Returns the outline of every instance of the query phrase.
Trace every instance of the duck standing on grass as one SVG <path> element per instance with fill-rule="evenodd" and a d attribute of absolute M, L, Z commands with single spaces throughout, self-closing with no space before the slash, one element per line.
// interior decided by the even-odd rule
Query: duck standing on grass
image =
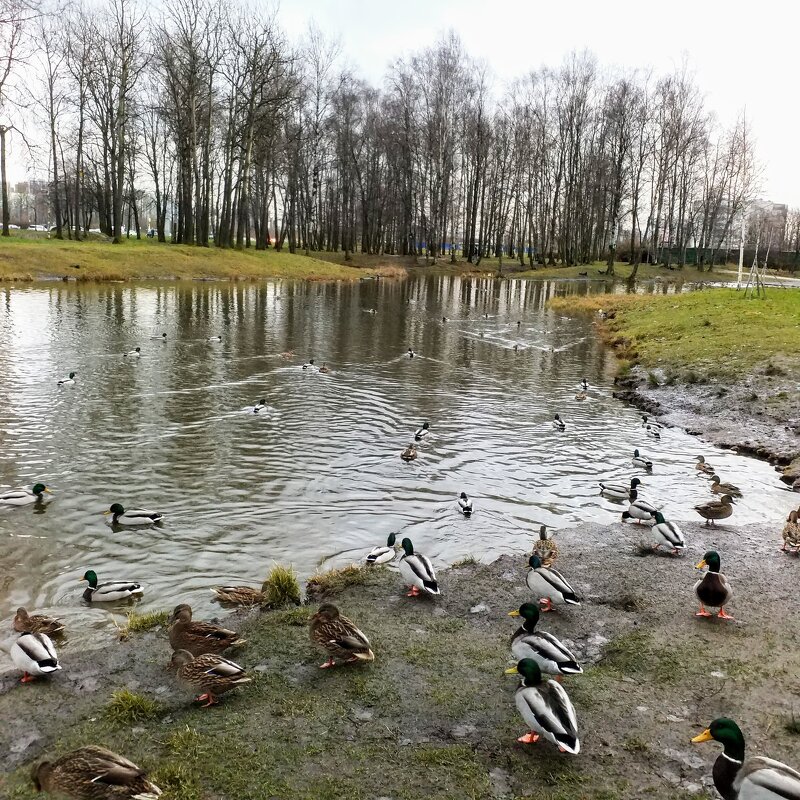
<path fill-rule="evenodd" d="M 46 677 L 61 669 L 56 651 L 50 638 L 45 633 L 22 633 L 10 648 L 10 656 L 15 665 L 23 671 L 22 683 L 28 683 L 39 677 Z"/>
<path fill-rule="evenodd" d="M 535 630 L 540 618 L 540 610 L 535 603 L 524 603 L 518 610 L 509 612 L 509 616 L 515 617 L 520 616 L 523 620 L 521 627 L 513 634 L 511 645 L 512 655 L 518 660 L 529 658 L 533 659 L 544 673 L 563 675 L 579 674 L 583 672 L 574 655 L 560 640 L 550 633 Z"/>
<path fill-rule="evenodd" d="M 800 772 L 776 760 L 759 756 L 745 759 L 745 741 L 741 730 L 733 720 L 726 718 L 717 718 L 700 734 L 692 739 L 692 744 L 715 740 L 723 744 L 724 750 L 716 759 L 712 774 L 715 787 L 724 800 L 800 800 Z"/>
<path fill-rule="evenodd" d="M 160 788 L 147 779 L 146 772 L 127 759 L 103 747 L 91 745 L 76 749 L 53 761 L 43 761 L 34 767 L 31 774 L 36 791 L 62 795 L 83 800 L 156 800 L 162 793 Z"/>
<path fill-rule="evenodd" d="M 717 551 L 708 551 L 696 566 L 697 569 L 708 568 L 702 579 L 695 584 L 695 593 L 700 602 L 700 609 L 695 615 L 701 617 L 709 617 L 713 616 L 710 612 L 706 611 L 705 606 L 720 608 L 717 617 L 726 620 L 734 620 L 724 610 L 724 606 L 729 602 L 733 594 L 731 586 L 725 575 L 720 572 L 721 559 Z"/>
<path fill-rule="evenodd" d="M 310 637 L 313 643 L 327 651 L 329 659 L 319 667 L 325 669 L 336 666 L 335 659 L 340 659 L 345 663 L 366 662 L 373 661 L 375 657 L 365 634 L 350 620 L 341 614 L 335 605 L 327 603 L 320 606 L 316 614 L 312 616 L 309 627 Z"/>
<path fill-rule="evenodd" d="M 466 517 L 470 517 L 472 514 L 474 509 L 472 501 L 465 492 L 461 492 L 458 498 L 459 511 Z"/>
<path fill-rule="evenodd" d="M 519 687 L 515 694 L 515 703 L 520 714 L 531 731 L 516 740 L 523 743 L 536 743 L 541 737 L 557 746 L 560 752 L 578 754 L 580 750 L 575 710 L 565 689 L 554 680 L 543 681 L 540 667 L 534 659 L 526 658 L 519 661 L 517 665 L 506 670 L 506 674 L 519 674 L 521 678 Z"/>
<path fill-rule="evenodd" d="M 220 653 L 228 648 L 235 647 L 245 644 L 246 640 L 240 639 L 236 632 L 207 622 L 192 620 L 192 608 L 186 604 L 179 604 L 174 610 L 170 619 L 169 640 L 173 650 L 185 650 L 196 656 L 208 653 Z"/>
<path fill-rule="evenodd" d="M 43 633 L 49 636 L 57 636 L 63 634 L 65 627 L 61 621 L 45 615 L 29 615 L 27 611 L 24 607 L 19 607 L 13 620 L 13 626 L 14 630 L 20 633 Z"/>
<path fill-rule="evenodd" d="M 545 567 L 538 555 L 531 555 L 529 559 L 529 570 L 526 577 L 526 586 L 539 598 L 539 602 L 543 605 L 543 611 L 548 612 L 553 610 L 553 604 L 563 604 L 580 605 L 580 600 L 573 588 L 562 574 L 553 567 Z"/>
<path fill-rule="evenodd" d="M 170 665 L 177 668 L 178 677 L 185 682 L 200 689 L 203 693 L 197 697 L 196 701 L 208 701 L 201 707 L 205 708 L 218 703 L 218 696 L 240 685 L 248 683 L 252 680 L 241 666 L 219 655 L 212 653 L 206 653 L 196 656 L 183 648 L 173 652 Z"/>
<path fill-rule="evenodd" d="M 372 549 L 366 556 L 366 563 L 372 565 L 388 563 L 394 560 L 397 552 L 396 545 L 396 534 L 393 532 L 388 535 L 386 546 L 378 546 Z"/>
<path fill-rule="evenodd" d="M 694 506 L 697 513 L 706 520 L 706 526 L 715 524 L 715 520 L 725 519 L 731 516 L 735 502 L 731 496 L 726 494 L 722 496 L 719 500 L 713 500 Z"/>
<path fill-rule="evenodd" d="M 440 591 L 433 566 L 427 557 L 415 552 L 412 542 L 407 536 L 401 543 L 404 553 L 399 563 L 399 571 L 405 582 L 410 588 L 407 597 L 416 597 L 423 592 L 433 595 L 439 595 Z"/>

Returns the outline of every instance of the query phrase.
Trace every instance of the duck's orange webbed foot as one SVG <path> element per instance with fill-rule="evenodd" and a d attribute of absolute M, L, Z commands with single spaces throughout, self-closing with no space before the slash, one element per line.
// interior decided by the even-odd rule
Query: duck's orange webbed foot
<path fill-rule="evenodd" d="M 326 669 L 331 668 L 335 666 L 335 661 L 333 657 L 332 657 L 318 667 L 321 669 Z"/>
<path fill-rule="evenodd" d="M 518 737 L 517 741 L 523 743 L 536 743 L 540 739 L 540 735 L 530 732 L 520 737 Z"/>
<path fill-rule="evenodd" d="M 704 606 L 701 605 L 700 610 L 694 614 L 696 615 L 694 616 L 703 617 L 711 617 L 712 615 L 711 613 L 705 610 Z"/>
<path fill-rule="evenodd" d="M 717 616 L 721 619 L 732 621 L 734 620 L 734 618 L 726 613 L 723 608 L 721 608 Z"/>

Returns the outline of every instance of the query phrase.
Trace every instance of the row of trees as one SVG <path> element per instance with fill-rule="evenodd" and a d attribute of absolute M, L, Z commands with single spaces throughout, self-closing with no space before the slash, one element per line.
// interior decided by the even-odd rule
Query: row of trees
<path fill-rule="evenodd" d="M 486 67 L 469 57 L 454 34 L 389 66 L 382 87 L 372 86 L 341 65 L 337 46 L 311 29 L 297 48 L 290 45 L 271 16 L 247 5 L 221 5 L 208 0 L 173 0 L 158 20 L 135 0 L 115 0 L 95 6 L 74 5 L 50 15 L 19 0 L 0 0 L 4 16 L 18 20 L 6 78 L 26 63 L 35 77 L 11 92 L 0 83 L 0 110 L 8 118 L 16 101 L 35 112 L 39 131 L 47 130 L 47 154 L 55 235 L 81 238 L 93 219 L 118 242 L 127 223 L 139 236 L 143 204 L 152 198 L 152 224 L 161 239 L 204 246 L 381 252 L 456 258 L 457 251 L 473 263 L 488 255 L 514 257 L 522 263 L 579 263 L 621 256 L 681 261 L 696 246 L 709 264 L 725 248 L 758 186 L 758 172 L 751 134 L 743 117 L 728 130 L 719 126 L 686 68 L 659 77 L 643 71 L 612 75 L 602 71 L 590 53 L 572 54 L 559 68 L 541 67 L 495 93 Z"/>

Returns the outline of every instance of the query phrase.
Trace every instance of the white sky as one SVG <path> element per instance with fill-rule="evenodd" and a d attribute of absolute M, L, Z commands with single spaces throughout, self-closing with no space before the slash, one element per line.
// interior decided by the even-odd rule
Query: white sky
<path fill-rule="evenodd" d="M 800 162 L 797 143 L 800 132 L 800 108 L 796 98 L 799 73 L 800 4 L 795 0 L 670 0 L 661 3 L 650 0 L 373 0 L 282 0 L 278 16 L 291 39 L 299 39 L 312 18 L 326 35 L 339 35 L 346 58 L 368 80 L 380 82 L 387 64 L 405 53 L 432 44 L 440 34 L 452 28 L 461 38 L 468 53 L 489 63 L 497 78 L 497 87 L 541 64 L 558 65 L 569 52 L 586 48 L 597 54 L 601 66 L 652 67 L 658 72 L 671 70 L 687 57 L 709 106 L 724 124 L 732 122 L 744 107 L 756 138 L 757 153 L 765 168 L 762 197 L 800 207 Z"/>

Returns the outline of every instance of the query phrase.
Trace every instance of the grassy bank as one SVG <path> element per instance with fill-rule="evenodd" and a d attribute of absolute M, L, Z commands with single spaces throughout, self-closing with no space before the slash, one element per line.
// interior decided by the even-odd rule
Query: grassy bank
<path fill-rule="evenodd" d="M 602 295 L 556 298 L 550 301 L 550 308 L 567 313 L 595 314 L 602 310 L 609 316 L 601 323 L 606 336 L 621 357 L 646 368 L 659 368 L 680 374 L 694 373 L 698 377 L 740 377 L 759 365 L 767 365 L 773 360 L 780 361 L 782 370 L 800 361 L 800 289 L 769 289 L 767 299 L 745 299 L 742 291 L 720 288 L 675 295 Z"/>
<path fill-rule="evenodd" d="M 269 278 L 320 280 L 354 280 L 376 272 L 286 252 L 246 250 L 241 251 L 168 244 L 150 240 L 126 240 L 120 245 L 97 241 L 81 242 L 12 237 L 0 239 L 0 280 L 19 281 L 65 278 L 90 281 L 101 280 L 178 279 L 201 278 L 225 280 L 255 280 Z"/>
<path fill-rule="evenodd" d="M 641 556 L 637 550 L 635 526 L 591 526 L 557 533 L 560 565 L 586 599 L 582 606 L 544 615 L 542 627 L 569 642 L 584 665 L 585 674 L 563 681 L 576 707 L 582 739 L 581 755 L 572 759 L 545 743 L 525 747 L 514 740 L 526 730 L 514 706 L 515 679 L 502 674 L 509 661 L 509 639 L 517 623 L 506 614 L 528 598 L 523 554 L 486 565 L 470 563 L 441 573 L 442 596 L 435 601 L 406 599 L 397 571 L 378 568 L 355 581 L 337 581 L 336 603 L 369 634 L 377 658 L 372 664 L 319 671 L 323 656 L 310 645 L 306 628 L 312 607 L 223 618 L 249 641 L 233 658 L 248 667 L 255 680 L 210 709 L 200 709 L 165 667 L 170 653 L 164 631 L 137 633 L 92 653 L 83 642 L 68 642 L 62 649 L 63 671 L 48 683 L 17 684 L 18 674 L 0 677 L 0 767 L 12 770 L 0 794 L 13 800 L 33 800 L 28 763 L 88 743 L 102 743 L 137 761 L 165 789 L 164 800 L 331 800 L 488 798 L 554 800 L 705 800 L 713 796 L 703 788 L 718 748 L 692 746 L 688 740 L 722 712 L 740 721 L 752 750 L 791 762 L 799 739 L 791 725 L 800 621 L 782 610 L 797 574 L 794 560 L 777 552 L 778 533 L 755 525 L 741 531 L 725 530 L 725 570 L 742 598 L 729 610 L 744 622 L 728 625 L 693 617 L 694 564 L 719 534 L 691 522 L 684 528 L 690 548 L 686 558 Z M 587 542 L 601 542 L 588 558 Z M 748 602 L 756 588 L 759 602 Z"/>

